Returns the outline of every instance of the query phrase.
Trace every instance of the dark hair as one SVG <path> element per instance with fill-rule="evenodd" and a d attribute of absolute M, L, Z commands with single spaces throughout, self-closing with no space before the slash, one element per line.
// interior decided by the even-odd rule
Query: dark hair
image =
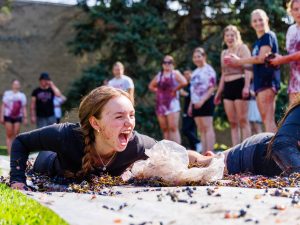
<path fill-rule="evenodd" d="M 278 131 L 285 121 L 287 117 L 290 113 L 292 111 L 297 107 L 300 105 L 300 99 L 299 99 L 288 107 L 283 117 L 280 121 L 278 125 L 277 131 L 270 141 L 267 148 L 267 152 L 266 157 L 270 159 L 271 158 L 272 148 L 273 143 L 275 139 L 276 135 Z"/>

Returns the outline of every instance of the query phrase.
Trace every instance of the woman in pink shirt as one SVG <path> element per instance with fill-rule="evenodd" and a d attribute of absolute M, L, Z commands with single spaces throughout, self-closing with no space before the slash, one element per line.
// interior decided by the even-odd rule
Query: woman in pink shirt
<path fill-rule="evenodd" d="M 156 113 L 159 124 L 163 134 L 163 138 L 169 140 L 174 141 L 180 144 L 181 140 L 179 129 L 180 106 L 179 95 L 179 90 L 183 87 L 187 85 L 187 82 L 183 75 L 177 70 L 174 69 L 174 60 L 172 56 L 166 55 L 163 60 L 162 65 L 162 69 L 152 80 L 149 85 L 149 89 L 156 94 Z"/>

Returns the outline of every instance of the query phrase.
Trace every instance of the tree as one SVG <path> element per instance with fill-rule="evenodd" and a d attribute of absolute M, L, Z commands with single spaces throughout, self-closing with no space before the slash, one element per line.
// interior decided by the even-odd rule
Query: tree
<path fill-rule="evenodd" d="M 70 50 L 77 55 L 93 52 L 98 58 L 98 64 L 84 71 L 81 78 L 74 83 L 68 94 L 69 103 L 67 109 L 77 105 L 82 96 L 95 87 L 100 85 L 104 80 L 110 78 L 112 64 L 116 61 L 121 61 L 125 64 L 126 72 L 133 78 L 136 88 L 137 129 L 152 136 L 157 137 L 159 133 L 158 124 L 154 116 L 154 96 L 148 92 L 148 84 L 150 80 L 160 69 L 160 63 L 164 54 L 174 55 L 178 69 L 193 68 L 191 57 L 193 49 L 197 46 L 203 46 L 208 54 L 209 61 L 219 73 L 220 64 L 219 60 L 222 47 L 222 30 L 229 24 L 236 24 L 240 29 L 244 40 L 250 47 L 256 38 L 254 33 L 249 24 L 251 11 L 256 8 L 264 8 L 269 15 L 271 24 L 277 34 L 280 46 L 284 46 L 284 39 L 287 26 L 282 20 L 286 15 L 285 8 L 285 2 L 281 0 L 267 0 L 261 1 L 255 0 L 233 1 L 205 0 L 201 1 L 195 0 L 171 0 L 167 1 L 159 0 L 142 0 L 138 1 L 130 0 L 97 0 L 97 4 L 89 8 L 85 0 L 80 0 L 79 5 L 86 14 L 84 19 L 76 22 L 74 26 L 76 34 L 73 40 L 69 42 Z M 217 121 L 221 123 L 227 120 L 222 106 L 217 109 Z M 175 3 L 178 7 L 172 8 Z"/>

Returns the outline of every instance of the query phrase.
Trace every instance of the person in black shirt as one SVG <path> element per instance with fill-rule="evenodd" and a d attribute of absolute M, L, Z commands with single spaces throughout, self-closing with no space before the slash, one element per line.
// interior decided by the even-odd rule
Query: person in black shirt
<path fill-rule="evenodd" d="M 188 109 L 190 102 L 190 83 L 192 72 L 191 70 L 185 70 L 183 74 L 186 79 L 188 83 L 188 85 L 187 86 L 180 90 L 180 95 L 185 97 L 184 98 L 182 120 L 182 128 L 181 130 L 183 134 L 187 137 L 189 142 L 190 148 L 195 150 L 200 153 L 202 150 L 201 142 L 200 141 L 197 134 L 197 128 L 194 120 L 193 117 L 189 116 L 188 113 Z"/>
<path fill-rule="evenodd" d="M 32 93 L 31 106 L 31 121 L 33 124 L 36 123 L 38 128 L 39 128 L 56 123 L 56 119 L 54 113 L 54 106 L 53 102 L 54 96 L 61 96 L 61 92 L 60 91 L 51 80 L 48 74 L 49 73 L 41 73 L 40 75 L 39 82 L 40 84 L 38 88 L 34 89 Z"/>
<path fill-rule="evenodd" d="M 230 174 L 234 174 L 244 172 L 249 172 L 256 174 L 269 176 L 280 175 L 288 175 L 295 172 L 300 172 L 300 102 L 299 100 L 288 109 L 280 123 L 277 131 L 275 134 L 271 133 L 261 133 L 250 137 L 246 139 L 241 143 L 225 151 L 225 163 L 226 167 L 225 171 Z M 200 155 L 194 154 L 193 159 L 194 163 L 197 162 L 203 164 L 209 163 L 214 156 L 212 152 L 211 155 L 206 157 Z"/>

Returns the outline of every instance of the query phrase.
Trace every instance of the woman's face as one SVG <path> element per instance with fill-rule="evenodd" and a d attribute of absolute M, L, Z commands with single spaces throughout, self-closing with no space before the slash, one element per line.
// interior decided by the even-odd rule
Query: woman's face
<path fill-rule="evenodd" d="M 135 111 L 131 101 L 125 96 L 118 96 L 120 97 L 115 97 L 109 100 L 103 109 L 100 120 L 98 120 L 99 128 L 99 134 L 96 134 L 96 139 L 97 137 L 101 138 L 100 142 L 103 147 L 109 148 L 115 151 L 120 152 L 124 150 L 127 146 L 129 140 L 132 134 L 132 132 L 135 126 Z"/>
<path fill-rule="evenodd" d="M 15 80 L 12 84 L 12 90 L 14 90 L 19 91 L 21 87 L 21 86 L 19 81 Z"/>
<path fill-rule="evenodd" d="M 268 26 L 268 22 L 267 18 L 265 18 L 260 14 L 262 13 L 254 13 L 251 18 L 251 25 L 254 30 L 258 33 L 262 33 L 266 32 Z"/>
<path fill-rule="evenodd" d="M 205 57 L 199 52 L 194 52 L 193 55 L 193 63 L 198 67 L 202 67 L 204 65 L 205 61 Z"/>
<path fill-rule="evenodd" d="M 124 71 L 124 70 L 123 66 L 117 64 L 113 67 L 113 71 L 112 71 L 114 76 L 120 77 L 119 76 L 123 75 Z"/>
<path fill-rule="evenodd" d="M 172 58 L 167 56 L 168 57 L 165 57 L 162 63 L 163 70 L 166 71 L 171 71 L 174 67 L 174 63 Z"/>
<path fill-rule="evenodd" d="M 292 5 L 291 10 L 291 14 L 295 21 L 299 26 L 300 22 L 300 1 L 295 1 Z"/>
<path fill-rule="evenodd" d="M 229 30 L 225 32 L 224 37 L 224 41 L 228 48 L 233 47 L 237 42 L 237 37 L 235 32 L 230 30 Z"/>

